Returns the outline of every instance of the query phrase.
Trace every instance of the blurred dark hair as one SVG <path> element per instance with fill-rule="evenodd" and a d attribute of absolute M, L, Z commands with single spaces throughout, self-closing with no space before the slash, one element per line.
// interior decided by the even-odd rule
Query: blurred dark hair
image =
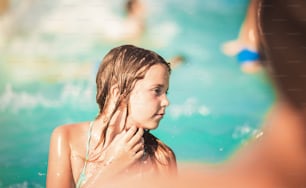
<path fill-rule="evenodd" d="M 259 34 L 263 51 L 264 63 L 267 67 L 267 70 L 282 95 L 293 105 L 299 109 L 306 105 L 306 0 L 263 0 L 259 6 Z"/>

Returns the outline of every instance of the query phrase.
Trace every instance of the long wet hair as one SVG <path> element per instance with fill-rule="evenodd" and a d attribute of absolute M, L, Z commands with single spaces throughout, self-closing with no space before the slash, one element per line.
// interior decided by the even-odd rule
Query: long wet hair
<path fill-rule="evenodd" d="M 99 113 L 98 117 L 102 115 L 106 110 L 110 110 L 110 116 L 105 121 L 105 127 L 101 134 L 100 141 L 97 146 L 105 144 L 104 143 L 107 130 L 110 125 L 110 120 L 123 102 L 129 100 L 130 94 L 134 87 L 135 83 L 139 80 L 143 79 L 146 73 L 152 65 L 160 64 L 164 65 L 170 73 L 171 71 L 170 65 L 158 54 L 152 51 L 131 45 L 123 45 L 112 49 L 108 52 L 100 64 L 96 78 L 97 93 L 96 94 L 96 101 L 99 107 Z M 153 159 L 152 161 L 158 162 L 167 166 L 169 165 L 171 157 L 175 155 L 172 150 L 147 131 L 144 135 L 145 152 Z M 116 84 L 120 96 L 115 100 L 115 105 L 112 109 L 108 109 L 109 101 L 111 94 L 111 87 Z"/>

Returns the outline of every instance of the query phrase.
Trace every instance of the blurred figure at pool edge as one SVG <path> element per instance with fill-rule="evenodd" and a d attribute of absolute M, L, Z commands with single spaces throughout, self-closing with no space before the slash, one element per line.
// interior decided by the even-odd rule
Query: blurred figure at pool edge
<path fill-rule="evenodd" d="M 0 16 L 6 12 L 8 10 L 9 6 L 9 0 L 1 0 L 0 3 Z"/>
<path fill-rule="evenodd" d="M 168 90 L 169 84 L 170 65 L 160 56 L 154 52 L 141 48 L 130 45 L 124 45 L 113 49 L 105 56 L 99 68 L 96 79 L 97 87 L 96 100 L 99 106 L 100 111 L 95 121 L 78 123 L 60 126 L 54 130 L 51 137 L 50 146 L 47 179 L 47 187 L 91 187 L 110 186 L 118 181 L 118 179 L 130 179 L 137 181 L 155 176 L 169 176 L 176 174 L 176 161 L 175 156 L 172 150 L 149 132 L 149 130 L 157 128 L 165 113 L 165 110 L 169 103 L 166 95 Z"/>
<path fill-rule="evenodd" d="M 73 2 L 69 0 L 50 1 L 50 3 L 46 3 L 36 0 L 26 0 L 13 2 L 9 0 L 1 0 L 0 5 L 0 40 L 6 42 L 9 38 L 21 35 L 21 34 L 30 36 L 35 35 L 44 34 L 61 35 L 69 33 L 73 34 L 77 33 L 82 35 L 89 34 L 98 34 L 99 38 L 105 42 L 116 42 L 121 41 L 131 43 L 137 43 L 141 41 L 146 29 L 146 7 L 143 0 L 124 0 L 119 8 L 123 13 L 119 15 L 115 14 L 115 12 L 107 1 L 91 0 L 89 2 L 83 3 L 77 1 Z M 48 9 L 42 12 L 40 9 Z M 97 4 L 97 6 L 92 6 L 92 4 Z M 88 20 L 86 22 L 81 20 Z"/>
<path fill-rule="evenodd" d="M 133 38 L 138 38 L 143 35 L 143 34 L 145 31 L 145 9 L 144 4 L 140 1 L 142 0 L 128 0 L 126 4 L 127 22 L 129 24 L 127 24 L 131 29 L 129 30 L 133 31 L 130 37 Z"/>
<path fill-rule="evenodd" d="M 103 29 L 103 34 L 107 37 L 104 39 L 111 41 L 121 41 L 135 44 L 139 43 L 146 30 L 146 12 L 144 3 L 140 0 L 127 0 L 124 7 L 125 9 L 125 17 L 121 19 L 115 20 L 106 25 L 102 25 Z"/>

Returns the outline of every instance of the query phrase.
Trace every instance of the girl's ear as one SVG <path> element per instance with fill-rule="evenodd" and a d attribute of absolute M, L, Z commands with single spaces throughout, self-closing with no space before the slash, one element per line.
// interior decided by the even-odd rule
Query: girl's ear
<path fill-rule="evenodd" d="M 119 97 L 120 96 L 119 89 L 117 84 L 115 84 L 111 86 L 110 90 L 111 94 L 110 92 L 112 98 L 115 99 Z"/>

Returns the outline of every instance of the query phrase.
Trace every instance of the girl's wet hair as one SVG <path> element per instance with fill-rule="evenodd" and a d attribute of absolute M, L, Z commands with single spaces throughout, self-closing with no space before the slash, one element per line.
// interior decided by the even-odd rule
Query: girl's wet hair
<path fill-rule="evenodd" d="M 161 64 L 165 65 L 170 73 L 171 71 L 170 66 L 161 56 L 154 52 L 149 50 L 131 45 L 122 45 L 111 50 L 107 53 L 99 67 L 96 79 L 97 92 L 96 95 L 96 101 L 99 106 L 100 112 L 101 114 L 107 106 L 108 98 L 110 95 L 110 89 L 115 83 L 119 90 L 119 97 L 116 103 L 115 112 L 123 99 L 128 99 L 129 95 L 133 88 L 137 80 L 143 79 L 146 73 L 150 67 L 157 64 Z"/>

